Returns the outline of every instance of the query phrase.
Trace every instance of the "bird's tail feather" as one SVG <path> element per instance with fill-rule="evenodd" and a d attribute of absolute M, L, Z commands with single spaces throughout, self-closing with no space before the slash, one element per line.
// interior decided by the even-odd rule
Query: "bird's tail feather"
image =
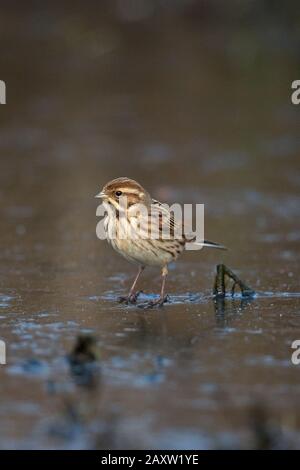
<path fill-rule="evenodd" d="M 226 250 L 227 250 L 227 246 L 226 248 L 224 245 L 217 243 L 206 240 L 204 240 L 200 242 L 193 242 L 196 244 L 204 247 L 217 249 Z"/>

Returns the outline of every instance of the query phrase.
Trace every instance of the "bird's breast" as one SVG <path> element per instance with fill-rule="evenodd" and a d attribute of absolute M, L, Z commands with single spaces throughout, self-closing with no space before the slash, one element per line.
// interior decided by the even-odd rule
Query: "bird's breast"
<path fill-rule="evenodd" d="M 106 232 L 107 240 L 115 250 L 129 261 L 138 264 L 153 266 L 163 266 L 177 259 L 184 247 L 178 240 L 171 239 L 167 240 L 155 239 L 151 239 L 148 234 L 147 222 L 136 217 L 107 217 L 104 222 L 104 227 Z"/>

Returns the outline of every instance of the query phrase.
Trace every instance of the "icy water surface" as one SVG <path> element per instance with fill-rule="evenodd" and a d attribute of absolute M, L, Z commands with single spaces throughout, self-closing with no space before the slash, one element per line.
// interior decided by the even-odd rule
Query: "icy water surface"
<path fill-rule="evenodd" d="M 143 28 L 102 18 L 100 8 L 96 16 L 49 8 L 44 12 L 15 12 L 8 7 L 3 12 L 0 64 L 9 90 L 8 104 L 0 109 L 1 188 L 0 338 L 7 343 L 7 365 L 0 365 L 0 448 L 295 448 L 300 446 L 300 366 L 291 364 L 292 342 L 300 337 L 299 238 L 300 234 L 299 110 L 290 104 L 290 82 L 298 77 L 296 38 L 276 23 L 273 32 L 255 23 L 246 30 L 213 22 L 206 29 L 196 18 L 164 15 Z M 205 236 L 231 248 L 227 253 L 204 251 L 187 253 L 171 268 L 167 285 L 171 301 L 161 309 L 147 310 L 118 304 L 115 299 L 126 292 L 136 271 L 96 237 L 96 194 L 109 179 L 125 175 L 138 179 L 156 198 L 169 202 L 205 202 Z M 223 261 L 258 293 L 252 300 L 237 298 L 214 302 L 212 295 L 215 265 Z M 83 381 L 67 358 L 80 334 L 95 336 L 97 359 Z M 141 281 L 145 301 L 160 290 L 159 272 L 147 268 Z M 234 45 L 240 43 L 243 55 Z"/>

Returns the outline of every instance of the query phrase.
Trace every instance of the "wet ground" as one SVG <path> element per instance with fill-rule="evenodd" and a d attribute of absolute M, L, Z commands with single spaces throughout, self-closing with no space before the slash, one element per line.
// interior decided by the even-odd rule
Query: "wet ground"
<path fill-rule="evenodd" d="M 0 197 L 1 205 L 0 260 L 0 337 L 7 345 L 7 365 L 0 365 L 0 448 L 297 448 L 300 444 L 300 366 L 291 364 L 292 342 L 300 337 L 299 243 L 300 239 L 299 109 L 290 103 L 290 83 L 299 77 L 298 40 L 291 26 L 287 31 L 284 19 L 272 18 L 267 29 L 260 18 L 245 25 L 241 22 L 207 22 L 195 15 L 181 17 L 165 13 L 162 17 L 132 23 L 72 10 L 15 11 L 8 6 L 1 17 L 1 77 L 7 84 L 7 105 L 0 107 Z M 137 179 L 158 199 L 168 202 L 205 203 L 205 237 L 228 245 L 229 252 L 188 252 L 171 269 L 167 285 L 171 301 L 161 309 L 143 310 L 118 304 L 115 299 L 126 292 L 136 270 L 96 237 L 96 194 L 110 178 L 126 175 Z M 215 266 L 222 261 L 258 292 L 253 300 L 231 299 L 215 302 L 212 297 Z M 75 370 L 67 359 L 79 334 L 96 337 L 96 358 L 88 372 Z M 159 272 L 147 268 L 140 283 L 146 298 L 159 291 Z"/>

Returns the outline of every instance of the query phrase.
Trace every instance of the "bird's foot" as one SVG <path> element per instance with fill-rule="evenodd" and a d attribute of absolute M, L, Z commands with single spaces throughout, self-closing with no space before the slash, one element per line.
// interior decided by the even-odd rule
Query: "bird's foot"
<path fill-rule="evenodd" d="M 149 301 L 150 302 L 143 303 L 138 306 L 139 307 L 144 309 L 148 309 L 156 307 L 162 307 L 164 303 L 169 302 L 170 300 L 168 295 L 163 296 L 165 297 L 159 297 L 158 299 Z"/>
<path fill-rule="evenodd" d="M 118 302 L 120 303 L 124 303 L 128 305 L 129 304 L 136 304 L 138 297 L 142 292 L 143 291 L 138 291 L 138 292 L 130 294 L 127 296 L 121 296 L 118 298 Z"/>

